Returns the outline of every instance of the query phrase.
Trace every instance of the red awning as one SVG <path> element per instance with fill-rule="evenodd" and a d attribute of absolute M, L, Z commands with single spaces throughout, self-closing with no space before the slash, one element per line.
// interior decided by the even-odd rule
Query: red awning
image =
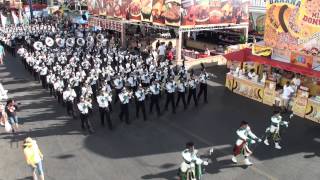
<path fill-rule="evenodd" d="M 250 47 L 236 52 L 230 53 L 224 56 L 229 60 L 236 61 L 250 61 L 257 62 L 257 63 L 270 65 L 270 66 L 289 71 L 302 74 L 307 76 L 320 78 L 320 71 L 316 71 L 312 69 L 307 68 L 293 64 L 282 62 L 266 57 L 252 55 Z"/>
<path fill-rule="evenodd" d="M 239 50 L 241 51 L 232 52 L 224 55 L 224 57 L 228 60 L 234 61 L 238 61 L 242 62 L 246 60 L 246 51 L 242 50 Z"/>

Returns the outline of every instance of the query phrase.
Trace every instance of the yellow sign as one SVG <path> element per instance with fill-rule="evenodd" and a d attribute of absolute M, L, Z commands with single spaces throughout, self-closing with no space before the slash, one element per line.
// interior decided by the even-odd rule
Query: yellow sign
<path fill-rule="evenodd" d="M 252 54 L 258 56 L 270 56 L 272 53 L 272 48 L 268 47 L 262 45 L 254 44 L 252 48 Z"/>
<path fill-rule="evenodd" d="M 320 0 L 268 0 L 267 5 L 267 12 L 265 26 L 265 35 L 264 39 L 267 46 L 286 50 L 299 52 L 310 55 L 315 56 L 320 56 L 320 10 Z"/>

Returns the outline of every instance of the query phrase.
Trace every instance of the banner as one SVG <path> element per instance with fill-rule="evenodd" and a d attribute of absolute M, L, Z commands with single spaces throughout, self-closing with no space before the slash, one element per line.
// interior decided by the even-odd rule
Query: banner
<path fill-rule="evenodd" d="M 181 14 L 180 10 L 181 6 L 180 0 L 165 0 L 165 11 L 163 15 L 165 19 L 165 23 L 166 25 L 175 26 L 180 26 Z"/>
<path fill-rule="evenodd" d="M 181 0 L 182 10 L 182 19 L 181 26 L 211 26 L 217 24 L 248 24 L 249 22 L 248 6 L 249 0 Z"/>
<path fill-rule="evenodd" d="M 308 68 L 312 68 L 313 62 L 313 56 L 305 55 L 300 53 L 292 52 L 291 55 L 291 63 L 294 64 Z"/>
<path fill-rule="evenodd" d="M 135 21 L 140 21 L 141 19 L 141 1 L 139 0 L 131 0 L 130 4 L 129 5 L 129 19 Z"/>
<path fill-rule="evenodd" d="M 254 44 L 252 48 L 252 54 L 258 56 L 265 56 L 263 57 L 270 56 L 272 53 L 272 48 L 266 46 L 255 44 Z"/>
<path fill-rule="evenodd" d="M 267 9 L 265 27 L 265 34 L 264 39 L 267 46 L 269 46 L 289 51 L 294 51 L 309 55 L 316 56 L 320 56 L 320 5 L 319 0 L 268 0 L 267 5 Z"/>
<path fill-rule="evenodd" d="M 160 25 L 164 25 L 165 23 L 165 19 L 163 15 L 166 10 L 165 5 L 165 0 L 153 0 L 152 9 L 152 22 L 155 24 Z"/>
<path fill-rule="evenodd" d="M 141 0 L 141 8 L 142 6 L 141 13 L 141 20 L 144 21 L 148 22 L 152 22 L 152 18 L 151 14 L 152 12 L 152 0 Z"/>
<path fill-rule="evenodd" d="M 102 7 L 103 3 L 102 5 L 103 0 L 88 0 L 87 3 L 89 13 L 93 15 L 99 15 L 100 11 L 99 13 L 100 9 L 104 8 Z"/>

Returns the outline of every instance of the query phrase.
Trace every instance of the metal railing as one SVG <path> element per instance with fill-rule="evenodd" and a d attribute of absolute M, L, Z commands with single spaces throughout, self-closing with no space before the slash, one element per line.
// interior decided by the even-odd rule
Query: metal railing
<path fill-rule="evenodd" d="M 249 7 L 252 8 L 266 8 L 266 0 L 250 0 L 250 2 Z"/>

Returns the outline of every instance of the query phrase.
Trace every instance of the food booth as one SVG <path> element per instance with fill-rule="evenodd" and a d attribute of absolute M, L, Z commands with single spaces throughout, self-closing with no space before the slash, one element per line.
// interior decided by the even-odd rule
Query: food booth
<path fill-rule="evenodd" d="M 290 102 L 294 114 L 311 120 L 320 123 L 320 71 L 290 63 L 287 63 L 275 60 L 270 57 L 263 57 L 252 54 L 252 49 L 246 48 L 239 51 L 230 53 L 224 56 L 228 59 L 227 66 L 231 71 L 226 75 L 226 88 L 235 93 L 271 106 L 275 105 L 279 106 L 281 102 L 282 87 L 287 81 L 291 81 L 293 74 L 300 74 L 301 85 L 294 94 Z M 256 75 L 254 78 L 250 78 L 246 75 L 253 70 Z M 312 63 L 317 64 L 317 61 Z"/>
<path fill-rule="evenodd" d="M 277 105 L 281 102 L 282 86 L 288 81 L 295 84 L 295 91 L 291 99 L 291 104 L 293 113 L 301 117 L 320 123 L 320 36 L 319 13 L 320 5 L 312 3 L 312 1 L 303 0 L 301 1 L 267 1 L 266 6 L 266 12 L 264 36 L 264 42 L 255 44 L 251 49 L 247 48 L 239 51 L 230 53 L 224 56 L 228 59 L 228 66 L 230 69 L 226 79 L 226 87 L 234 92 L 258 101 L 268 105 Z"/>

